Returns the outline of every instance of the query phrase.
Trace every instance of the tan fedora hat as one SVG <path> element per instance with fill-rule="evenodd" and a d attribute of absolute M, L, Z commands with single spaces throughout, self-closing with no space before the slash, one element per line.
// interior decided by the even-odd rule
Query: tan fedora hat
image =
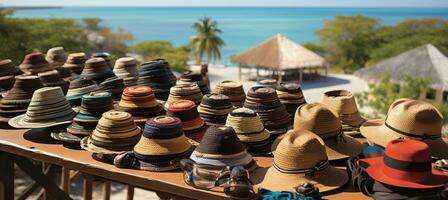
<path fill-rule="evenodd" d="M 347 125 L 354 126 L 359 126 L 366 121 L 360 114 L 358 110 L 357 104 L 354 95 L 350 91 L 346 90 L 331 90 L 333 91 L 328 91 L 324 93 L 321 99 L 321 103 L 325 105 L 338 115 L 342 123 Z"/>
<path fill-rule="evenodd" d="M 328 156 L 330 160 L 336 160 L 348 158 L 348 157 L 357 155 L 362 152 L 363 145 L 355 139 L 347 135 L 343 134 L 342 127 L 341 123 L 338 117 L 328 108 L 324 105 L 319 103 L 312 103 L 310 104 L 305 104 L 299 107 L 296 112 L 294 120 L 294 130 L 308 130 L 314 133 L 320 137 L 325 141 Z"/>
<path fill-rule="evenodd" d="M 448 145 L 442 138 L 442 128 L 444 119 L 441 113 L 430 103 L 419 100 L 415 100 L 403 98 L 397 100 L 390 105 L 386 120 L 379 119 L 373 120 L 369 120 L 360 127 L 361 134 L 369 141 L 385 148 L 389 141 L 399 138 L 404 138 L 420 140 L 428 144 L 430 148 L 432 156 L 436 158 L 448 158 Z"/>
<path fill-rule="evenodd" d="M 278 151 L 275 153 L 272 166 L 268 169 L 260 186 L 275 191 L 296 191 L 294 188 L 303 183 L 308 182 L 313 184 L 318 188 L 320 192 L 325 192 L 339 188 L 345 184 L 346 184 L 349 179 L 347 172 L 345 170 L 336 168 L 330 165 L 328 159 L 325 148 L 324 143 L 321 138 L 309 131 L 304 130 L 302 131 L 293 131 L 286 135 L 283 140 L 279 143 Z M 260 174 L 254 173 L 253 176 L 256 176 Z"/>

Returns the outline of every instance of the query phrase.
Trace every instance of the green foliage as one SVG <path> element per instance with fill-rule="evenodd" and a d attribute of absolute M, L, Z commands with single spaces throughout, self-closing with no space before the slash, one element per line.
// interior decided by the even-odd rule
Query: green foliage
<path fill-rule="evenodd" d="M 150 60 L 159 58 L 163 58 L 168 60 L 172 69 L 181 72 L 186 70 L 187 62 L 189 58 L 189 49 L 185 47 L 181 47 L 177 48 L 173 46 L 170 42 L 166 41 L 152 40 L 154 41 L 143 41 L 131 46 L 130 50 L 142 56 L 146 60 Z"/>
<path fill-rule="evenodd" d="M 327 52 L 324 46 L 317 44 L 309 42 L 305 43 L 304 43 L 301 45 L 308 49 L 321 56 L 326 56 L 327 54 Z"/>
<path fill-rule="evenodd" d="M 207 62 L 211 62 L 209 61 L 216 59 L 220 60 L 221 56 L 220 48 L 225 45 L 224 41 L 221 39 L 219 35 L 221 32 L 217 25 L 217 22 L 207 17 L 205 17 L 201 19 L 200 18 L 199 22 L 194 23 L 192 27 L 195 29 L 196 33 L 190 40 L 189 46 L 192 47 L 196 62 L 198 63 L 203 60 L 204 54 L 208 55 L 207 56 Z"/>

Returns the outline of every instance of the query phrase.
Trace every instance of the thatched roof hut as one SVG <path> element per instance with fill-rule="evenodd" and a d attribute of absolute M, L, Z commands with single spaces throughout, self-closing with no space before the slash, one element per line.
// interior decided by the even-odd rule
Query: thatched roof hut
<path fill-rule="evenodd" d="M 399 55 L 388 59 L 368 67 L 359 70 L 354 73 L 356 76 L 369 81 L 376 81 L 384 74 L 389 74 L 392 82 L 398 83 L 402 83 L 404 75 L 407 75 L 417 77 L 430 78 L 432 82 L 431 87 L 435 89 L 446 90 L 448 89 L 448 58 L 444 55 L 435 47 L 431 43 L 423 46 L 410 50 Z"/>

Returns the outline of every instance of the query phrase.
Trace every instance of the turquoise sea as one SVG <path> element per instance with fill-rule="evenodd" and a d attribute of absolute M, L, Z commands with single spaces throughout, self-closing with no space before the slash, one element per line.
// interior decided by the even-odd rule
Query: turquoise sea
<path fill-rule="evenodd" d="M 61 18 L 69 18 L 80 19 L 86 17 L 99 17 L 104 20 L 104 24 L 115 29 L 123 28 L 134 34 L 135 42 L 146 40 L 167 40 L 178 46 L 185 44 L 193 33 L 191 25 L 203 16 L 208 16 L 218 21 L 219 27 L 223 30 L 222 37 L 227 45 L 222 49 L 223 57 L 221 63 L 227 63 L 230 56 L 247 49 L 278 33 L 282 34 L 298 42 L 318 42 L 319 38 L 313 33 L 323 26 L 324 22 L 338 15 L 363 15 L 378 18 L 385 25 L 395 24 L 404 19 L 411 18 L 436 17 L 448 18 L 448 8 L 271 8 L 249 7 L 65 7 L 52 9 L 25 9 L 16 11 L 14 15 L 18 17 Z"/>

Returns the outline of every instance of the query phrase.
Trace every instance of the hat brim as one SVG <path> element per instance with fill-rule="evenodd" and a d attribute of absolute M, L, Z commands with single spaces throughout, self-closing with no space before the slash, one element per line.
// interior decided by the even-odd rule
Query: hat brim
<path fill-rule="evenodd" d="M 102 155 L 110 155 L 114 156 L 125 152 L 132 151 L 133 146 L 129 146 L 129 148 L 125 148 L 121 150 L 112 150 L 96 146 L 97 145 L 94 145 L 90 139 L 90 137 L 83 137 L 85 138 L 81 139 L 80 144 L 81 148 L 90 152 Z"/>
<path fill-rule="evenodd" d="M 385 121 L 382 119 L 375 119 L 373 120 L 369 120 L 362 124 L 360 128 L 361 133 L 368 141 L 380 146 L 386 147 L 389 142 L 395 139 L 401 138 L 405 138 L 414 139 L 396 132 L 386 127 L 384 124 Z M 434 139 L 421 140 L 429 145 L 432 157 L 437 158 L 448 158 L 448 144 L 442 138 Z"/>
<path fill-rule="evenodd" d="M 77 113 L 73 111 L 71 114 L 64 117 L 55 118 L 55 119 L 51 121 L 33 122 L 26 122 L 25 119 L 26 114 L 23 114 L 10 119 L 8 122 L 9 125 L 15 128 L 42 128 L 51 127 L 59 125 L 72 123 L 72 120 L 76 114 Z"/>
<path fill-rule="evenodd" d="M 448 176 L 442 172 L 439 171 L 433 168 L 430 176 L 426 178 L 424 183 L 418 183 L 415 181 L 408 181 L 395 179 L 388 176 L 383 172 L 384 163 L 383 160 L 383 156 L 365 159 L 359 161 L 368 164 L 366 171 L 369 175 L 371 177 L 377 181 L 390 185 L 407 188 L 424 189 L 443 187 L 446 182 L 448 182 Z"/>
<path fill-rule="evenodd" d="M 337 189 L 343 186 L 348 182 L 349 178 L 347 173 L 344 169 L 336 168 L 332 166 L 328 166 L 327 168 L 321 171 L 315 173 L 315 176 L 305 176 L 305 174 L 294 174 L 282 173 L 273 167 L 270 167 L 267 171 L 260 186 L 274 191 L 287 191 L 296 192 L 295 187 L 302 183 L 308 182 L 314 184 L 318 188 L 320 192 L 325 192 Z"/>

